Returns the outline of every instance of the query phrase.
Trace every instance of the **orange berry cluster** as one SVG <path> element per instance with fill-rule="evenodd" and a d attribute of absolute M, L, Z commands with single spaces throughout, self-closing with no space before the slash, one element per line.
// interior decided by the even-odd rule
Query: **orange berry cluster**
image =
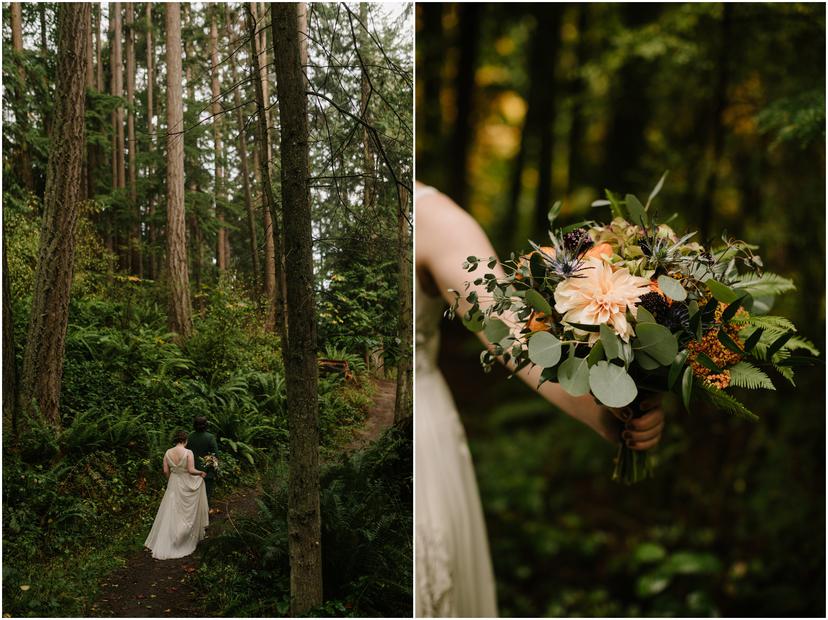
<path fill-rule="evenodd" d="M 725 389 L 730 383 L 730 372 L 724 368 L 740 362 L 742 356 L 724 346 L 718 338 L 719 330 L 723 328 L 725 332 L 740 348 L 743 344 L 738 337 L 738 328 L 730 323 L 712 328 L 705 333 L 701 341 L 690 341 L 687 346 L 690 364 L 696 377 L 719 389 Z M 698 353 L 703 353 L 723 371 L 717 374 L 697 361 Z M 718 303 L 715 313 L 715 322 L 720 323 L 722 314 L 727 305 L 722 303 Z"/>

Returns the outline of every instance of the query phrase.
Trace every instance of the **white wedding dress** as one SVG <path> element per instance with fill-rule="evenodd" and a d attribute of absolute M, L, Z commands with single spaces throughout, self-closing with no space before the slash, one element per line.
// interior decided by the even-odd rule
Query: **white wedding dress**
<path fill-rule="evenodd" d="M 416 478 L 416 616 L 421 617 L 495 617 L 497 613 L 494 579 L 484 519 L 472 462 L 464 430 L 450 392 L 437 365 L 439 342 L 439 325 L 445 306 L 444 300 L 426 295 L 417 281 L 416 314 L 416 421 L 415 428 Z"/>
<path fill-rule="evenodd" d="M 199 541 L 204 538 L 209 519 L 206 489 L 203 478 L 189 473 L 187 465 L 187 453 L 193 453 L 188 449 L 180 463 L 176 464 L 169 451 L 165 455 L 169 465 L 170 473 L 166 490 L 149 534 L 144 545 L 152 551 L 152 557 L 160 560 L 180 558 L 193 553 Z"/>

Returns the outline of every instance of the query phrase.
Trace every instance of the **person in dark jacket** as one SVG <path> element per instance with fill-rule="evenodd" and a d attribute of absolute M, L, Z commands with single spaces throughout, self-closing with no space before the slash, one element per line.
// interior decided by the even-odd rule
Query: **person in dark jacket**
<path fill-rule="evenodd" d="M 207 419 L 203 416 L 196 416 L 194 419 L 194 431 L 189 434 L 187 442 L 187 446 L 193 453 L 195 457 L 197 467 L 207 472 L 206 481 L 206 491 L 209 503 L 215 486 L 216 477 L 216 473 L 212 467 L 204 467 L 203 458 L 209 454 L 217 456 L 218 450 L 217 441 L 215 436 L 207 431 Z"/>

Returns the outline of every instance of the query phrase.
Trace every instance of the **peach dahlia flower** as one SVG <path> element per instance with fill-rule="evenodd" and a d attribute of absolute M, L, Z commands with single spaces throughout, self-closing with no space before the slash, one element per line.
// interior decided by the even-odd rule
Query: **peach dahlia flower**
<path fill-rule="evenodd" d="M 636 303 L 640 301 L 640 297 L 649 291 L 649 279 L 631 275 L 626 267 L 614 271 L 612 265 L 600 258 L 592 257 L 585 260 L 583 269 L 578 273 L 579 277 L 572 277 L 560 283 L 555 290 L 555 310 L 563 314 L 563 320 L 567 322 L 593 325 L 608 324 L 626 343 L 634 332 L 626 317 L 626 312 L 629 308 L 634 318 L 637 314 Z"/>

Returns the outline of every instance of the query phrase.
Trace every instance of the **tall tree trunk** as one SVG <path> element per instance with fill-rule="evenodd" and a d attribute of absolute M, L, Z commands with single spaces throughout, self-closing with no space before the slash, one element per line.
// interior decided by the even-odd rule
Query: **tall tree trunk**
<path fill-rule="evenodd" d="M 85 148 L 82 176 L 82 199 L 86 199 L 94 196 L 95 147 L 91 144 L 88 144 Z M 87 58 L 88 56 L 86 83 L 87 90 L 95 90 L 96 85 L 95 78 L 95 69 L 94 62 L 95 58 L 94 45 L 94 37 L 91 33 L 88 39 L 88 43 Z M 91 20 L 90 28 L 94 28 L 94 20 Z"/>
<path fill-rule="evenodd" d="M 123 66 L 121 2 L 112 2 L 110 6 L 111 50 L 111 95 L 118 97 L 123 97 Z M 122 105 L 118 105 L 112 113 L 113 121 L 113 189 L 123 194 L 126 187 L 125 145 L 124 122 L 124 109 Z M 119 260 L 119 269 L 128 270 L 130 264 L 128 246 L 124 244 L 124 232 L 116 221 L 113 225 L 115 230 L 115 247 Z"/>
<path fill-rule="evenodd" d="M 538 27 L 545 43 L 545 59 L 544 75 L 530 78 L 540 80 L 539 104 L 541 112 L 540 117 L 538 167 L 539 179 L 534 212 L 534 234 L 545 235 L 548 228 L 548 215 L 552 197 L 554 130 L 557 113 L 554 86 L 557 61 L 559 54 L 559 47 L 561 24 L 561 5 L 538 3 Z"/>
<path fill-rule="evenodd" d="M 318 447 L 319 443 L 318 420 L 315 293 L 314 284 L 311 212 L 309 186 L 308 122 L 305 78 L 302 66 L 300 36 L 298 13 L 305 10 L 297 3 L 271 4 L 274 49 L 281 132 L 281 173 L 285 231 L 288 305 L 292 309 L 287 346 L 283 350 L 287 385 L 289 430 L 290 437 L 288 515 L 291 598 L 291 614 L 301 615 L 322 603 L 321 525 L 320 512 Z"/>
<path fill-rule="evenodd" d="M 24 93 L 24 85 L 26 81 L 26 73 L 22 59 L 23 51 L 22 28 L 22 3 L 10 3 L 12 38 L 13 49 L 17 54 L 19 88 L 15 89 L 14 95 L 15 103 L 15 119 L 20 131 L 20 143 L 18 147 L 18 156 L 16 162 L 17 173 L 23 186 L 30 191 L 34 191 L 34 183 L 31 160 L 26 136 L 28 132 L 28 124 L 27 106 Z"/>
<path fill-rule="evenodd" d="M 362 124 L 363 160 L 363 207 L 367 215 L 374 206 L 375 186 L 375 171 L 373 145 L 368 126 L 371 122 L 369 108 L 372 91 L 372 86 L 367 67 L 370 63 L 368 59 L 369 53 L 366 29 L 368 22 L 368 3 L 362 2 L 358 5 L 360 9 L 360 20 L 364 27 L 360 29 L 359 43 L 357 52 L 361 68 L 360 80 L 361 84 L 360 115 L 366 124 Z"/>
<path fill-rule="evenodd" d="M 239 145 L 239 155 L 244 194 L 245 205 L 247 214 L 248 232 L 252 267 L 253 291 L 260 291 L 260 270 L 254 209 L 250 186 L 246 131 L 241 99 L 240 87 L 235 87 L 234 92 L 234 104 L 239 135 L 238 139 Z M 231 83 L 235 86 L 237 81 L 237 74 L 234 55 L 229 58 L 231 77 Z M 228 38 L 232 40 L 234 35 L 230 29 L 230 23 L 234 21 L 232 16 L 227 25 Z"/>
<path fill-rule="evenodd" d="M 585 132 L 586 126 L 583 109 L 583 101 L 586 90 L 586 82 L 579 71 L 575 71 L 570 84 L 570 95 L 572 102 L 572 119 L 569 132 L 569 172 L 567 186 L 567 193 L 571 194 L 574 189 L 591 178 L 586 169 L 587 165 Z M 588 48 L 587 41 L 587 31 L 589 23 L 589 12 L 591 8 L 588 4 L 577 4 L 577 26 L 578 38 L 575 50 L 576 55 L 575 66 L 579 68 L 585 65 L 587 61 Z"/>
<path fill-rule="evenodd" d="M 2 381 L 3 401 L 3 428 L 6 432 L 10 426 L 14 438 L 17 436 L 18 420 L 18 389 L 17 366 L 15 350 L 14 325 L 12 310 L 9 274 L 5 242 L 2 249 L 2 271 L 3 283 L 2 287 L 3 329 L 3 377 Z"/>
<path fill-rule="evenodd" d="M 153 153 L 156 138 L 154 120 L 154 84 L 155 80 L 153 34 L 152 13 L 152 3 L 148 1 L 145 5 L 146 31 L 146 58 L 147 80 L 147 119 L 148 146 L 149 152 Z M 155 217 L 155 194 L 150 190 L 147 199 L 147 230 L 149 254 L 147 265 L 149 279 L 157 279 L 159 270 L 156 244 L 157 236 Z M 148 177 L 154 177 L 152 170 L 148 170 Z"/>
<path fill-rule="evenodd" d="M 137 197 L 137 156 L 138 148 L 135 132 L 135 78 L 136 66 L 135 49 L 134 4 L 126 4 L 126 18 L 125 22 L 126 30 L 126 73 L 127 81 L 126 86 L 128 110 L 127 127 L 127 137 L 129 157 L 128 164 L 130 213 L 130 241 L 131 273 L 143 278 L 143 263 L 141 253 L 141 212 Z"/>
<path fill-rule="evenodd" d="M 218 222 L 217 245 L 217 266 L 220 274 L 226 271 L 228 262 L 226 251 L 227 245 L 223 206 L 224 198 L 224 173 L 222 157 L 222 122 L 220 97 L 221 93 L 218 70 L 219 62 L 218 49 L 218 29 L 215 11 L 212 11 L 210 25 L 211 90 L 212 99 L 211 104 L 215 154 L 215 169 L 214 167 L 216 216 Z"/>
<path fill-rule="evenodd" d="M 285 299 L 279 292 L 279 284 L 282 278 L 281 262 L 279 258 L 282 254 L 282 238 L 269 169 L 269 158 L 263 159 L 261 154 L 270 153 L 264 86 L 265 82 L 262 75 L 260 48 L 260 37 L 256 35 L 255 3 L 248 3 L 248 27 L 251 45 L 251 61 L 257 107 L 258 128 L 257 139 L 259 146 L 259 165 L 262 184 L 263 207 L 270 217 L 270 238 L 272 239 L 274 263 L 274 274 L 273 289 L 270 300 L 273 309 L 272 316 L 277 331 L 284 347 L 288 337 L 286 319 Z M 268 326 L 271 327 L 269 311 Z M 265 234 L 269 234 L 266 227 Z"/>
<path fill-rule="evenodd" d="M 399 200 L 398 217 L 398 301 L 399 305 L 398 324 L 398 337 L 400 341 L 399 359 L 397 367 L 397 380 L 394 418 L 395 423 L 412 415 L 412 396 L 413 374 L 412 362 L 413 350 L 412 319 L 412 293 L 413 263 L 411 255 L 410 226 L 409 191 L 398 184 L 397 188 Z"/>
<path fill-rule="evenodd" d="M 94 18 L 96 59 L 96 87 L 98 92 L 103 93 L 104 91 L 104 84 L 102 54 L 102 48 L 100 30 L 101 10 L 101 4 L 94 4 Z"/>
<path fill-rule="evenodd" d="M 182 91 L 182 59 L 180 3 L 172 2 L 166 5 L 167 113 L 167 223 L 166 228 L 169 301 L 168 320 L 170 329 L 185 338 L 190 335 L 192 326 L 186 238 L 184 191 L 184 133 Z"/>
<path fill-rule="evenodd" d="M 421 144 L 425 147 L 431 149 L 439 148 L 442 140 L 442 110 L 440 105 L 434 105 L 430 103 L 440 101 L 442 81 L 441 77 L 444 64 L 443 12 L 446 5 L 442 3 L 424 3 L 417 7 L 418 12 L 422 11 L 423 25 L 422 34 L 417 34 L 418 39 L 428 40 L 429 44 L 423 46 L 422 51 L 418 50 L 422 55 L 422 62 L 417 62 L 418 76 L 422 75 L 422 93 L 418 92 L 418 97 L 425 104 L 417 108 L 422 111 L 422 123 L 418 122 L 418 130 L 422 125 L 422 132 L 418 131 L 417 142 L 419 149 Z M 429 170 L 433 172 L 433 167 L 429 166 Z"/>
<path fill-rule="evenodd" d="M 78 216 L 82 165 L 84 145 L 86 68 L 88 49 L 87 39 L 90 34 L 90 3 L 68 3 L 57 5 L 57 76 L 54 123 L 46 179 L 38 263 L 21 378 L 21 394 L 26 407 L 34 405 L 45 418 L 56 426 L 60 424 L 59 401 L 63 367 L 64 345 L 68 322 L 69 297 L 73 271 L 75 227 Z"/>
<path fill-rule="evenodd" d="M 277 331 L 277 318 L 280 301 L 279 296 L 282 289 L 277 287 L 277 279 L 281 282 L 282 262 L 277 275 L 275 240 L 277 236 L 274 230 L 274 224 L 272 212 L 267 202 L 263 186 L 260 185 L 262 192 L 265 262 L 264 290 L 268 301 L 268 308 L 265 326 L 268 330 Z M 263 116 L 266 128 L 269 128 L 269 107 L 270 103 L 266 45 L 266 30 L 261 28 L 258 44 L 259 55 L 255 56 L 255 64 L 251 65 L 254 72 L 258 69 L 262 88 L 262 97 L 264 104 Z M 270 135 L 263 147 L 264 151 L 257 150 L 259 165 L 254 167 L 261 178 L 261 166 L 269 167 L 272 156 Z M 249 3 L 250 12 L 258 26 L 258 2 Z M 275 230 L 279 232 L 280 228 L 278 218 L 275 223 Z M 283 295 L 280 300 L 285 300 Z M 254 83 L 256 78 L 254 74 Z"/>
<path fill-rule="evenodd" d="M 457 75 L 455 87 L 456 103 L 456 114 L 451 145 L 450 171 L 448 190 L 451 197 L 464 208 L 468 208 L 467 199 L 468 182 L 467 175 L 467 160 L 472 134 L 472 108 L 474 85 L 474 76 L 477 59 L 481 12 L 484 5 L 470 3 L 458 5 L 459 33 L 459 55 Z"/>

